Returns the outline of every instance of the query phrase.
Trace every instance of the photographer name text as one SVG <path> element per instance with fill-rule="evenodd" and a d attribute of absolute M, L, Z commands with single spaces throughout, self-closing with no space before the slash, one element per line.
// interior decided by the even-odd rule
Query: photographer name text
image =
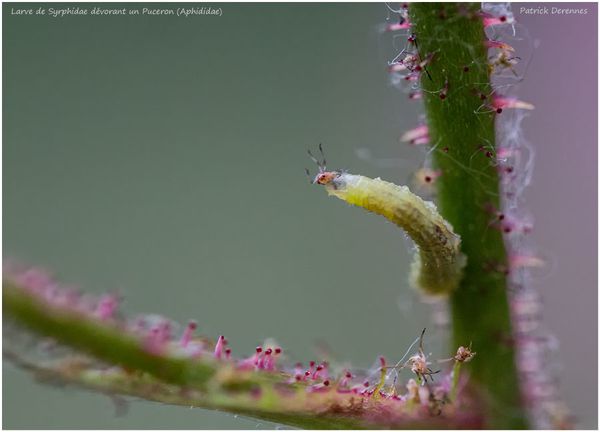
<path fill-rule="evenodd" d="M 521 6 L 518 12 L 523 15 L 584 15 L 588 14 L 588 8 L 570 8 L 548 7 L 544 6 L 540 7 L 525 7 Z"/>

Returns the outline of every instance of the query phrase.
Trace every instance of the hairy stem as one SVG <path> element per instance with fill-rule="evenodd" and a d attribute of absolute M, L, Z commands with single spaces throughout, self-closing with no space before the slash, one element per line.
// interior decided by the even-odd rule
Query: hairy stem
<path fill-rule="evenodd" d="M 456 361 L 454 365 L 452 373 L 452 385 L 451 389 L 450 398 L 451 400 L 455 400 L 456 398 L 459 383 L 460 373 L 462 362 L 461 362 Z"/>
<path fill-rule="evenodd" d="M 101 325 L 97 322 L 83 317 L 79 313 L 65 311 L 40 302 L 27 294 L 12 283 L 5 280 L 3 284 L 3 314 L 18 320 L 20 324 L 35 332 L 58 340 L 62 343 L 88 354 L 98 359 L 134 370 L 147 373 L 167 382 L 175 384 L 185 384 L 203 388 L 207 381 L 215 372 L 214 367 L 206 363 L 191 362 L 185 359 L 171 358 L 154 354 L 147 350 L 135 339 L 115 326 Z"/>
<path fill-rule="evenodd" d="M 414 3 L 409 7 L 421 59 L 433 53 L 433 59 L 427 66 L 428 74 L 422 74 L 421 79 L 435 166 L 443 173 L 437 181 L 440 212 L 452 225 L 462 239 L 462 251 L 467 257 L 467 264 L 461 284 L 451 297 L 454 345 L 472 343 L 481 358 L 471 369 L 471 375 L 489 394 L 489 408 L 493 416 L 491 426 L 501 428 L 526 428 L 524 409 L 521 401 L 513 348 L 510 343 L 512 336 L 505 274 L 490 269 L 506 263 L 506 254 L 502 233 L 489 227 L 492 215 L 485 209 L 499 207 L 499 181 L 496 169 L 480 150 L 481 146 L 493 146 L 495 141 L 494 114 L 481 108 L 483 104 L 481 94 L 490 95 L 491 89 L 483 25 L 477 13 L 481 4 L 431 3 Z"/>
<path fill-rule="evenodd" d="M 377 395 L 366 394 L 364 385 L 359 392 L 334 376 L 318 380 L 314 371 L 310 379 L 302 379 L 306 374 L 290 373 L 286 367 L 263 369 L 248 364 L 247 359 L 223 358 L 217 355 L 217 348 L 192 355 L 182 352 L 179 339 L 166 341 L 159 352 L 147 346 L 145 336 L 136 334 L 125 322 L 114 319 L 104 320 L 70 304 L 64 303 L 59 296 L 52 299 L 55 285 L 50 283 L 45 294 L 5 277 L 3 284 L 3 316 L 40 337 L 51 338 L 60 345 L 72 348 L 76 351 L 58 359 L 29 360 L 5 341 L 3 354 L 5 358 L 31 373 L 42 382 L 70 384 L 110 395 L 125 395 L 170 404 L 215 409 L 303 428 L 327 429 L 398 428 L 476 428 L 481 426 L 482 420 L 477 401 L 468 396 L 449 405 L 429 405 L 429 399 L 418 405 L 411 397 L 405 400 L 396 396 L 396 388 L 386 388 L 386 375 L 383 369 Z"/>

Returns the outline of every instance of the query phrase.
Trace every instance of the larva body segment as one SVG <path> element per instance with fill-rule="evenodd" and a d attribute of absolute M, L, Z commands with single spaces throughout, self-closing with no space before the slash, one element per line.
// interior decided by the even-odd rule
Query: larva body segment
<path fill-rule="evenodd" d="M 384 181 L 379 178 L 373 179 L 364 176 L 338 172 L 336 177 L 325 185 L 327 192 L 349 203 L 383 216 L 407 232 L 416 244 L 418 251 L 412 264 L 410 280 L 412 286 L 428 295 L 437 296 L 447 295 L 458 286 L 466 260 L 460 249 L 460 236 L 453 232 L 452 227 L 441 217 L 433 203 L 425 201 L 411 192 L 407 186 L 400 186 Z"/>

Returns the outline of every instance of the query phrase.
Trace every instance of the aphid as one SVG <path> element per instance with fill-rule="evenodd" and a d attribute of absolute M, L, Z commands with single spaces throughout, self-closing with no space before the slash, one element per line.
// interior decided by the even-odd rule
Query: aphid
<path fill-rule="evenodd" d="M 428 367 L 429 363 L 424 352 L 423 347 L 423 340 L 426 329 L 425 327 L 421 334 L 420 338 L 419 349 L 417 354 L 410 357 L 407 362 L 410 366 L 412 372 L 416 374 L 420 381 L 422 378 L 424 382 L 427 383 L 427 376 L 433 381 L 433 375 L 439 373 L 441 370 L 434 371 Z"/>
<path fill-rule="evenodd" d="M 437 363 L 442 363 L 452 361 L 463 363 L 470 362 L 477 353 L 472 351 L 472 343 L 470 343 L 468 347 L 463 346 L 459 346 L 454 356 L 450 358 L 438 360 Z"/>
<path fill-rule="evenodd" d="M 432 59 L 434 57 L 434 53 L 431 53 L 426 56 L 425 59 L 422 59 L 419 53 L 419 49 L 416 34 L 413 33 L 408 36 L 407 40 L 408 44 L 414 44 L 416 51 L 416 53 L 410 55 L 416 58 L 417 62 L 419 62 L 415 66 L 413 70 L 416 72 L 421 72 L 419 71 L 424 70 L 430 80 L 433 80 L 426 66 Z"/>
<path fill-rule="evenodd" d="M 517 56 L 512 56 L 510 52 L 506 50 L 501 50 L 496 56 L 490 57 L 488 65 L 490 73 L 498 73 L 504 70 L 509 69 L 517 78 L 519 74 L 515 71 L 514 67 L 522 59 Z"/>
<path fill-rule="evenodd" d="M 434 371 L 429 368 L 430 361 L 428 363 L 423 347 L 423 341 L 426 328 L 424 328 L 419 338 L 418 337 L 419 344 L 418 353 L 408 358 L 408 360 L 402 364 L 399 362 L 394 366 L 386 367 L 384 362 L 382 360 L 382 369 L 402 369 L 408 366 L 410 366 L 412 372 L 416 374 L 419 382 L 423 380 L 426 384 L 428 376 L 433 382 L 433 375 L 439 373 L 441 370 Z M 416 339 L 409 349 L 410 350 L 416 341 Z"/>
<path fill-rule="evenodd" d="M 412 72 L 420 72 L 425 70 L 426 65 L 430 63 L 434 56 L 434 53 L 429 54 L 425 59 L 421 59 L 418 53 L 409 53 L 399 62 L 391 63 L 390 68 L 394 67 L 394 71 L 404 70 L 408 70 Z M 402 67 L 398 66 L 401 65 Z"/>
<path fill-rule="evenodd" d="M 469 347 L 460 346 L 457 351 L 455 357 L 454 355 L 454 360 L 458 362 L 467 362 L 471 361 L 476 354 L 477 353 L 472 351 L 472 344 L 469 344 Z"/>
<path fill-rule="evenodd" d="M 311 181 L 310 179 L 311 184 L 315 184 L 326 185 L 331 184 L 335 178 L 339 177 L 341 173 L 338 171 L 327 171 L 326 166 L 326 161 L 322 146 L 321 142 L 318 147 L 322 157 L 322 161 L 320 161 L 314 156 L 310 150 L 308 150 L 309 157 L 313 160 L 317 166 L 319 170 L 315 177 Z M 305 168 L 307 176 L 311 179 L 310 172 L 307 168 L 306 170 Z"/>

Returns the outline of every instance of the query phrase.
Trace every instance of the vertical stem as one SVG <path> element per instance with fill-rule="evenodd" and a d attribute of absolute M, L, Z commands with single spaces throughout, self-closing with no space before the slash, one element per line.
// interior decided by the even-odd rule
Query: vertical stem
<path fill-rule="evenodd" d="M 457 393 L 460 375 L 460 371 L 462 363 L 463 362 L 455 361 L 452 373 L 452 383 L 450 399 L 453 402 L 457 401 L 456 400 Z"/>
<path fill-rule="evenodd" d="M 489 402 L 490 426 L 496 428 L 525 428 L 527 424 L 521 400 L 513 347 L 509 342 L 512 334 L 505 274 L 491 269 L 506 262 L 506 253 L 501 233 L 489 226 L 493 215 L 485 209 L 499 207 L 499 180 L 497 171 L 480 146 L 493 148 L 495 139 L 494 114 L 480 108 L 487 101 L 480 99 L 480 94 L 490 94 L 491 90 L 484 31 L 480 17 L 476 14 L 480 4 L 470 3 L 414 3 L 409 7 L 418 49 L 422 59 L 433 53 L 434 57 L 421 77 L 434 163 L 443 172 L 437 181 L 439 206 L 441 212 L 462 238 L 462 250 L 468 260 L 464 278 L 450 299 L 453 318 L 453 339 L 456 346 L 472 343 L 479 356 L 470 369 L 471 376 L 487 394 Z"/>

